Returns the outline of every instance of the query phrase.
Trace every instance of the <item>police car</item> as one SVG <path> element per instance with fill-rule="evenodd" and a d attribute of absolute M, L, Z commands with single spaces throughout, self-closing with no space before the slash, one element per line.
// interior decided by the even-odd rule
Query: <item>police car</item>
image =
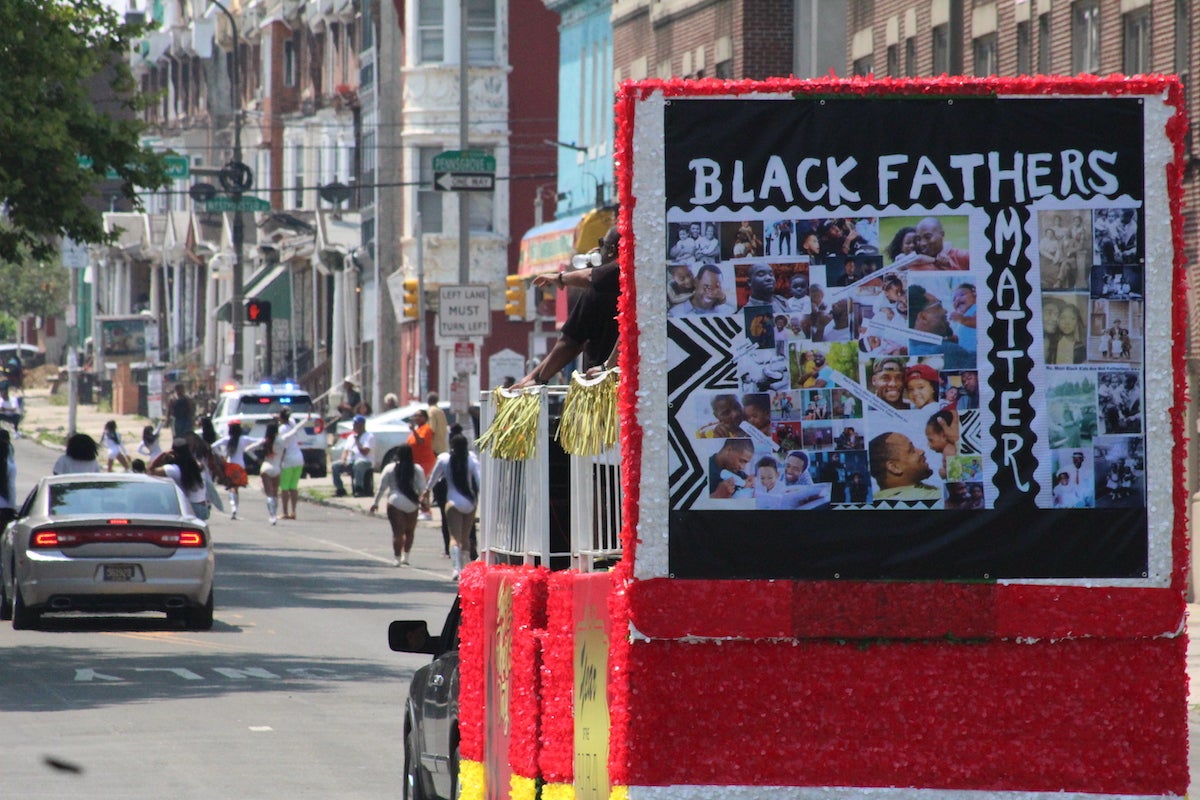
<path fill-rule="evenodd" d="M 304 473 L 311 477 L 324 477 L 327 473 L 327 462 L 324 433 L 324 421 L 319 415 L 308 393 L 293 384 L 262 384 L 253 388 L 226 387 L 219 397 L 212 417 L 213 425 L 219 437 L 227 436 L 229 424 L 240 422 L 244 434 L 254 438 L 264 438 L 267 424 L 278 419 L 279 411 L 289 409 L 293 420 L 303 419 L 310 411 L 316 415 L 308 419 L 303 433 L 297 438 L 305 458 Z M 252 474 L 258 473 L 261 456 L 256 450 L 246 453 L 246 470 Z"/>

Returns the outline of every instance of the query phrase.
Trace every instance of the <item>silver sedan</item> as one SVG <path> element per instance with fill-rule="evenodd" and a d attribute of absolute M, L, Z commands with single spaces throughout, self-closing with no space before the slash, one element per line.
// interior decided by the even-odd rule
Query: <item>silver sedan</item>
<path fill-rule="evenodd" d="M 182 492 L 169 480 L 137 474 L 67 474 L 42 478 L 0 538 L 0 619 L 11 619 L 15 629 L 36 627 L 43 613 L 78 611 L 115 612 L 161 611 L 192 629 L 207 630 L 213 626 L 213 543 L 206 523 L 194 516 Z"/>

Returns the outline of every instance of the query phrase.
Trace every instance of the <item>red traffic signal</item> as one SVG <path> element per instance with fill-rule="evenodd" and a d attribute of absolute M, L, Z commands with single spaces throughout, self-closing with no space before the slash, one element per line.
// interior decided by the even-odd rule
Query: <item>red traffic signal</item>
<path fill-rule="evenodd" d="M 269 301 L 253 298 L 248 298 L 245 303 L 245 318 L 248 323 L 255 324 L 269 323 L 271 320 L 271 305 Z"/>

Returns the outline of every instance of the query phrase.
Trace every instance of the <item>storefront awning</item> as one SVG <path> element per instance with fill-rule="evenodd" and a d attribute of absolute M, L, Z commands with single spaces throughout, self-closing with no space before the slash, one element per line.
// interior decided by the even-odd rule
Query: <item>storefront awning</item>
<path fill-rule="evenodd" d="M 291 300 L 287 266 L 282 264 L 260 270 L 246 284 L 243 289 L 243 299 L 254 298 L 271 302 L 272 319 L 289 319 L 291 315 Z M 217 321 L 230 322 L 229 302 L 225 302 L 217 308 Z"/>
<path fill-rule="evenodd" d="M 548 222 L 528 230 L 521 239 L 518 272 L 523 278 L 545 272 L 560 271 L 568 266 L 575 251 L 575 231 L 585 214 L 579 214 Z"/>

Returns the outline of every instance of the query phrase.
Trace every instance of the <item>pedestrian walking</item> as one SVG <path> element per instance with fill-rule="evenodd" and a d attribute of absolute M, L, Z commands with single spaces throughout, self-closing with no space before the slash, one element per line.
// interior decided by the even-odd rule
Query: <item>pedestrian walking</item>
<path fill-rule="evenodd" d="M 450 439 L 448 452 L 437 457 L 429 482 L 433 484 L 444 477 L 447 482 L 447 500 L 446 511 L 451 541 L 450 550 L 452 565 L 452 580 L 458 580 L 463 567 L 463 547 L 469 548 L 469 534 L 475 515 L 480 482 L 480 466 L 477 457 L 469 451 L 467 439 L 460 434 Z M 420 496 L 427 504 L 430 491 L 427 487 Z"/>
<path fill-rule="evenodd" d="M 248 447 L 262 441 L 258 439 L 253 439 L 244 434 L 242 426 L 238 421 L 228 425 L 228 434 L 212 443 L 213 449 L 223 452 L 225 460 L 224 475 L 230 503 L 231 520 L 238 520 L 239 489 L 248 485 L 248 476 L 245 463 L 245 452 Z"/>
<path fill-rule="evenodd" d="M 419 499 L 426 486 L 424 471 L 415 464 L 411 447 L 406 444 L 396 448 L 392 461 L 385 466 L 379 481 L 379 487 L 369 511 L 373 515 L 378 507 L 380 500 L 386 496 L 386 512 L 392 532 L 392 543 L 394 555 L 393 566 L 409 565 L 409 554 L 413 544 L 420 505 Z"/>

